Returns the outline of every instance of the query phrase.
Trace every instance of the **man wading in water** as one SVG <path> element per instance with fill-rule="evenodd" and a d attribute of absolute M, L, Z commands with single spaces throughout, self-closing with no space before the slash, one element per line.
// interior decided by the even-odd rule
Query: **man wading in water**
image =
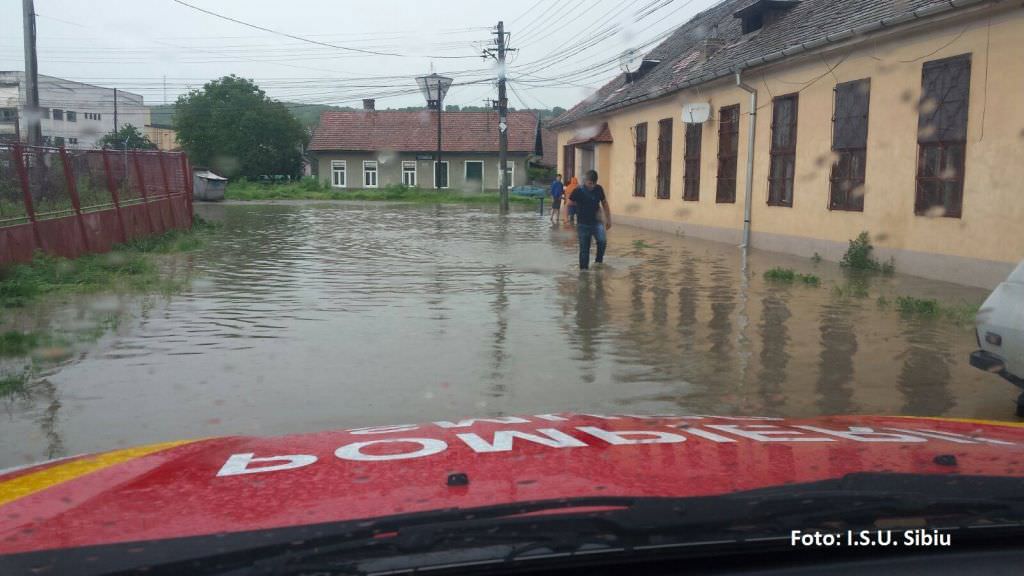
<path fill-rule="evenodd" d="M 612 225 L 609 205 L 603 188 L 597 184 L 598 176 L 596 170 L 588 170 L 585 175 L 583 185 L 573 191 L 569 199 L 576 207 L 577 229 L 579 244 L 579 261 L 580 269 L 588 269 L 591 237 L 595 237 L 597 244 L 596 263 L 602 263 L 607 243 L 606 236 L 606 229 L 610 229 Z"/>

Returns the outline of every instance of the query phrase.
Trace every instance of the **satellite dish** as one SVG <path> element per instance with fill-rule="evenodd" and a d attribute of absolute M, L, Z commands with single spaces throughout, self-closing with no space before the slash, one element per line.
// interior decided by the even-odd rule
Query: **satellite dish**
<path fill-rule="evenodd" d="M 628 74 L 635 72 L 639 67 L 643 58 L 642 54 L 634 48 L 629 48 L 622 52 L 619 59 L 619 66 L 622 71 Z"/>
<path fill-rule="evenodd" d="M 683 105 L 682 110 L 682 121 L 685 123 L 700 124 L 705 122 L 710 118 L 711 108 L 710 104 L 705 102 L 700 102 L 696 103 L 688 103 Z"/>

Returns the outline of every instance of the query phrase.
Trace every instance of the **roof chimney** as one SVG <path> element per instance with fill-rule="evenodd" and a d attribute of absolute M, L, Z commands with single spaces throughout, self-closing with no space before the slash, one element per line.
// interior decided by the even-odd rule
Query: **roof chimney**
<path fill-rule="evenodd" d="M 724 47 L 726 43 L 724 39 L 719 37 L 717 24 L 713 26 L 710 34 L 701 41 L 701 55 L 705 61 L 712 57 L 713 55 Z"/>
<path fill-rule="evenodd" d="M 363 109 L 369 111 L 375 111 L 375 99 L 363 99 Z"/>

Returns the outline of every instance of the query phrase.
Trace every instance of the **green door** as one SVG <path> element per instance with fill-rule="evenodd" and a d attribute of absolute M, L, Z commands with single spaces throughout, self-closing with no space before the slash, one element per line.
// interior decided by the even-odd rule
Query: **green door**
<path fill-rule="evenodd" d="M 465 165 L 465 171 L 466 189 L 472 191 L 483 192 L 483 161 L 467 161 Z"/>

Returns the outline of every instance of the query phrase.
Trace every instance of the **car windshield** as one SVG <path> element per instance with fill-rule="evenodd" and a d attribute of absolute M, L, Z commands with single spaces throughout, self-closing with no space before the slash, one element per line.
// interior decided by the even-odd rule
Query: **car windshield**
<path fill-rule="evenodd" d="M 464 550 L 458 561 L 520 558 L 524 541 L 537 555 L 695 541 L 694 517 L 725 518 L 723 526 L 699 525 L 709 540 L 733 540 L 744 521 L 766 539 L 820 533 L 833 523 L 876 531 L 893 517 L 919 517 L 921 529 L 1020 522 L 1013 492 L 1024 473 L 1024 194 L 1021 38 L 1024 10 L 998 1 L 877 0 L 399 1 L 359 5 L 325 0 L 105 2 L 13 0 L 0 4 L 0 558 L 44 553 L 72 564 L 97 547 L 179 542 L 161 558 L 174 565 L 221 534 L 262 562 L 286 552 L 239 536 L 328 525 L 323 541 L 304 533 L 287 545 L 288 565 L 386 572 L 433 565 L 440 550 Z M 502 510 L 479 526 L 466 517 L 406 517 L 455 510 Z M 952 474 L 979 480 L 954 494 L 927 480 Z M 765 492 L 802 485 L 825 516 L 795 514 L 804 491 Z M 524 533 L 520 517 L 569 520 Z M 486 551 L 465 544 L 490 530 L 496 534 Z M 352 523 L 387 521 L 373 534 Z"/>

